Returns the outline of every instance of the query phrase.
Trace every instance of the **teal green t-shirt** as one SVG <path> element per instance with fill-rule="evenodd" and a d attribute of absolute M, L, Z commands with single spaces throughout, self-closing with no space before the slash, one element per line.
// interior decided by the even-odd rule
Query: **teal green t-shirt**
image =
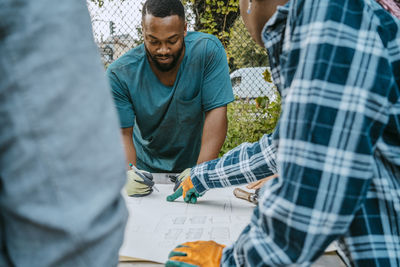
<path fill-rule="evenodd" d="M 107 72 L 111 85 L 114 99 L 122 128 L 133 127 L 133 139 L 137 155 L 137 168 L 153 172 L 180 172 L 187 168 L 195 165 L 200 151 L 205 112 L 226 105 L 234 100 L 225 50 L 220 42 L 215 36 L 198 32 L 189 32 L 185 38 L 185 54 L 180 66 L 174 85 L 170 87 L 162 84 L 153 72 L 148 61 L 144 47 L 141 45 L 129 51 L 109 66 Z"/>

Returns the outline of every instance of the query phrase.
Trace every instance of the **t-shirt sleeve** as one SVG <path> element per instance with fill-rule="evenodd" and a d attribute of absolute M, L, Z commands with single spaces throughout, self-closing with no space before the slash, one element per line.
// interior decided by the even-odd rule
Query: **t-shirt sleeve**
<path fill-rule="evenodd" d="M 203 110 L 208 111 L 212 109 L 226 105 L 234 100 L 233 92 L 229 74 L 229 71 L 225 49 L 217 38 L 208 40 L 206 48 L 206 60 L 202 93 Z"/>
<path fill-rule="evenodd" d="M 126 128 L 134 126 L 135 116 L 133 105 L 131 100 L 129 91 L 125 84 L 121 82 L 114 70 L 109 68 L 106 73 L 109 80 L 115 105 L 119 116 L 121 128 Z"/>

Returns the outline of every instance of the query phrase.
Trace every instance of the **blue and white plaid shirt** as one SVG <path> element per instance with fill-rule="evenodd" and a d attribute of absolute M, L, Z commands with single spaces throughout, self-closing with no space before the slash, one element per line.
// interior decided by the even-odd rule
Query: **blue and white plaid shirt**
<path fill-rule="evenodd" d="M 269 53 L 273 76 L 282 94 L 282 113 L 275 133 L 271 136 L 265 136 L 258 142 L 252 144 L 244 143 L 219 159 L 204 163 L 192 169 L 191 175 L 194 186 L 201 193 L 211 188 L 223 187 L 252 182 L 275 173 L 279 173 L 279 178 L 267 182 L 250 223 L 244 230 L 235 243 L 224 250 L 221 266 L 271 266 L 295 264 L 306 267 L 317 259 L 331 242 L 339 239 L 348 251 L 354 266 L 400 266 L 400 21 L 391 15 L 373 0 L 293 0 L 277 11 L 264 28 L 263 38 Z"/>

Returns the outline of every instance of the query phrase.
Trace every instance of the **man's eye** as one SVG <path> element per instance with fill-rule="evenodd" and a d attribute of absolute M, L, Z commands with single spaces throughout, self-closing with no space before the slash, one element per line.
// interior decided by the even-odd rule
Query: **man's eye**
<path fill-rule="evenodd" d="M 155 45 L 159 43 L 158 41 L 154 40 L 150 40 L 149 42 L 150 44 Z"/>
<path fill-rule="evenodd" d="M 169 40 L 168 43 L 170 44 L 174 44 L 178 41 L 176 40 Z"/>

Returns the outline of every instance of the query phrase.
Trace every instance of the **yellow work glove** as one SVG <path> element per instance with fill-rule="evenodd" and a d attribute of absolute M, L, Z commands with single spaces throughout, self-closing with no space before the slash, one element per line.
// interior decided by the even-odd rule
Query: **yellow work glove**
<path fill-rule="evenodd" d="M 189 176 L 190 176 L 191 168 L 188 168 L 186 169 L 178 175 L 177 180 L 181 181 L 185 178 Z"/>
<path fill-rule="evenodd" d="M 197 202 L 197 198 L 200 196 L 198 192 L 195 189 L 191 180 L 190 175 L 190 169 L 188 170 L 189 169 L 185 170 L 186 174 L 184 175 L 179 175 L 176 181 L 176 186 L 175 184 L 174 190 L 175 192 L 167 197 L 167 201 L 171 202 L 175 200 L 181 196 L 183 196 L 184 201 L 187 203 L 193 203 L 193 204 Z M 180 181 L 179 182 L 180 176 L 182 176 Z"/>
<path fill-rule="evenodd" d="M 192 267 L 196 266 L 203 267 L 219 267 L 222 255 L 223 250 L 225 247 L 225 245 L 219 244 L 213 241 L 196 241 L 194 242 L 187 242 L 180 245 L 173 250 L 168 257 L 170 259 L 166 262 L 165 266 L 170 267 Z"/>
<path fill-rule="evenodd" d="M 127 172 L 127 181 L 125 187 L 126 193 L 127 191 L 128 196 L 135 197 L 142 197 L 151 194 L 153 190 L 152 188 L 154 184 L 153 180 L 153 176 L 148 172 L 140 170 L 130 170 L 128 171 Z M 145 176 L 144 178 L 142 177 Z"/>
<path fill-rule="evenodd" d="M 187 168 L 176 177 L 175 184 L 173 191 L 175 192 L 185 178 L 190 177 L 191 168 Z"/>

